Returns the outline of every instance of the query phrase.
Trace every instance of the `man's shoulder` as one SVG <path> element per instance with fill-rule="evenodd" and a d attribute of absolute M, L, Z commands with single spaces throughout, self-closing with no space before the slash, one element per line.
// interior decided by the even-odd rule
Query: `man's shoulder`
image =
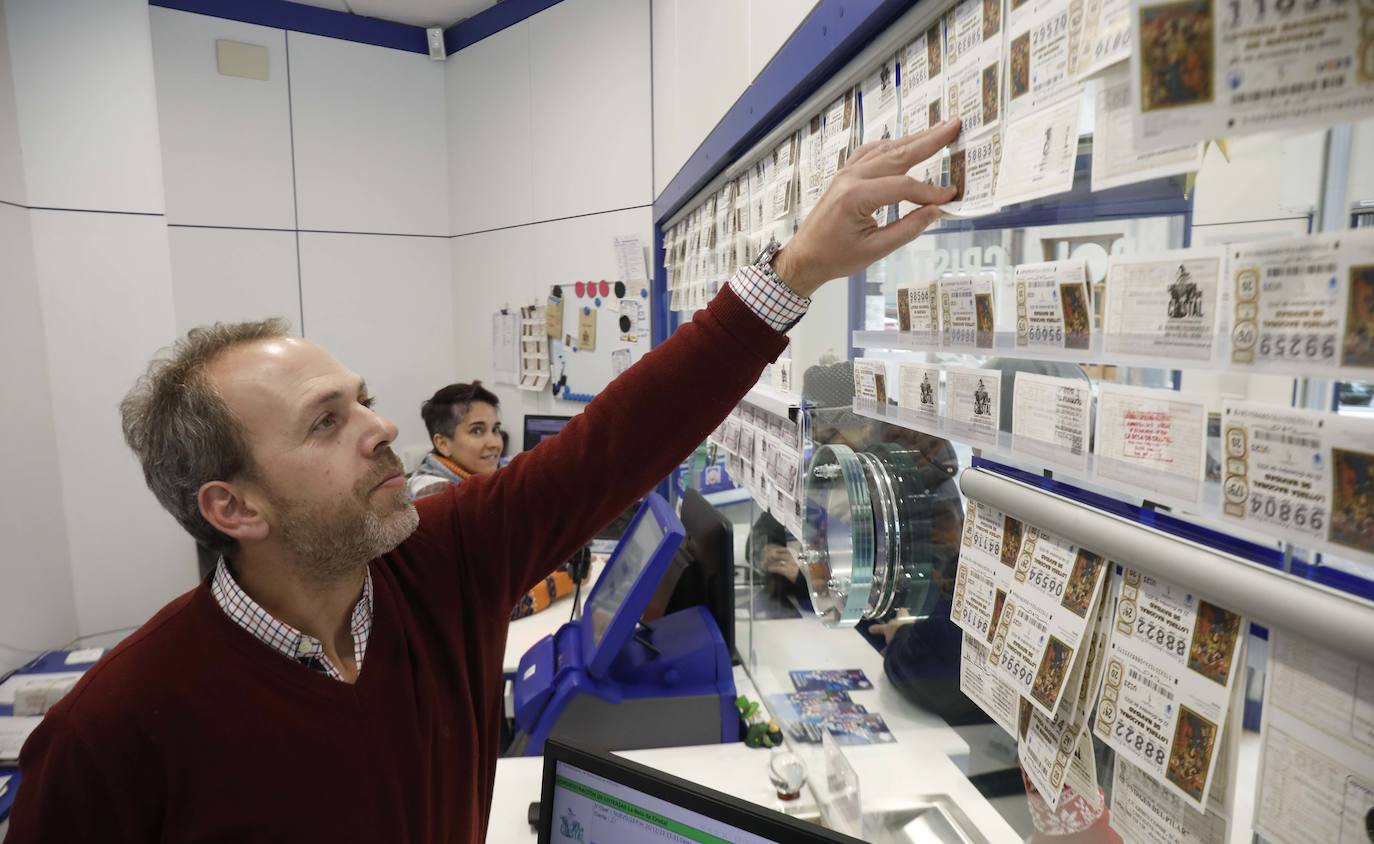
<path fill-rule="evenodd" d="M 179 670 L 189 663 L 197 651 L 203 651 L 206 634 L 196 591 L 206 588 L 203 584 L 168 603 L 151 618 L 102 657 L 58 703 L 50 712 L 69 720 L 80 722 L 111 716 L 127 717 L 146 705 L 148 694 L 159 686 L 158 678 Z"/>

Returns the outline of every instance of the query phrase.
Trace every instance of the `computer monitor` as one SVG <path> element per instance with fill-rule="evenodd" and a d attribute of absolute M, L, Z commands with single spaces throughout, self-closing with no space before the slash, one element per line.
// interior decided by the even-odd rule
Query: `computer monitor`
<path fill-rule="evenodd" d="M 630 639 L 685 534 L 681 523 L 663 498 L 651 492 L 634 517 L 589 594 L 581 623 L 582 651 L 588 673 L 597 677 L 605 676 L 616 656 Z"/>
<path fill-rule="evenodd" d="M 742 844 L 758 844 L 819 842 L 857 844 L 857 839 L 807 823 L 604 752 L 597 751 L 552 738 L 545 743 L 538 837 L 540 844 L 571 840 L 604 844 L 638 844 L 645 841 L 689 842 L 722 840 Z"/>
<path fill-rule="evenodd" d="M 651 621 L 685 608 L 698 605 L 706 607 L 714 619 L 730 654 L 738 658 L 735 641 L 734 548 L 734 530 L 732 522 L 715 508 L 696 489 L 687 489 L 683 495 L 679 515 L 686 533 L 686 539 L 644 614 L 644 621 Z"/>
<path fill-rule="evenodd" d="M 523 440 L 522 451 L 529 451 L 541 442 L 559 433 L 563 426 L 572 418 L 567 416 L 535 415 L 526 415 L 524 419 Z"/>

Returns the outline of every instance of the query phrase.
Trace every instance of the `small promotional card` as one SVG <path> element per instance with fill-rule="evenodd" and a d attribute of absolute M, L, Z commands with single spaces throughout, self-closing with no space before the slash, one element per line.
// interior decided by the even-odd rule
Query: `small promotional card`
<path fill-rule="evenodd" d="M 793 671 L 789 672 L 792 683 L 798 692 L 869 690 L 873 689 L 873 685 L 861 669 L 849 669 L 845 670 L 823 670 Z"/>

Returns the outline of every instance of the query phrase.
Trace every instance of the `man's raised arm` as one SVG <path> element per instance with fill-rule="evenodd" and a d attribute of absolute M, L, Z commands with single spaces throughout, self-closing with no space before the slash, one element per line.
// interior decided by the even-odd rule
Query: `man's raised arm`
<path fill-rule="evenodd" d="M 861 145 L 851 156 L 796 234 L 772 257 L 771 266 L 742 267 L 707 307 L 614 381 L 557 435 L 492 475 L 473 478 L 439 496 L 418 502 L 422 510 L 447 508 L 465 558 L 484 568 L 510 603 L 558 566 L 602 527 L 671 472 L 725 418 L 787 344 L 782 332 L 804 312 L 812 293 L 830 279 L 848 277 L 910 241 L 940 216 L 938 204 L 952 199 L 954 189 L 926 186 L 907 175 L 908 169 L 936 154 L 958 134 L 957 120 L 912 137 Z M 920 206 L 889 226 L 879 227 L 872 216 L 877 210 L 905 200 Z"/>

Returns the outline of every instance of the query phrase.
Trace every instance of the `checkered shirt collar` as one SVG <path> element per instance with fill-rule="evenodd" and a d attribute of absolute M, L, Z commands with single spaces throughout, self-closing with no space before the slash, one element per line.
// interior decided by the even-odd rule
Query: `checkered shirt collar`
<path fill-rule="evenodd" d="M 248 595 L 235 580 L 222 557 L 216 567 L 211 586 L 213 597 L 229 618 L 256 638 L 284 656 L 337 680 L 343 679 L 338 669 L 325 656 L 321 642 L 272 616 Z M 351 623 L 356 669 L 361 673 L 365 650 L 371 631 L 373 616 L 373 592 L 369 570 L 365 575 L 363 593 L 352 612 Z"/>

